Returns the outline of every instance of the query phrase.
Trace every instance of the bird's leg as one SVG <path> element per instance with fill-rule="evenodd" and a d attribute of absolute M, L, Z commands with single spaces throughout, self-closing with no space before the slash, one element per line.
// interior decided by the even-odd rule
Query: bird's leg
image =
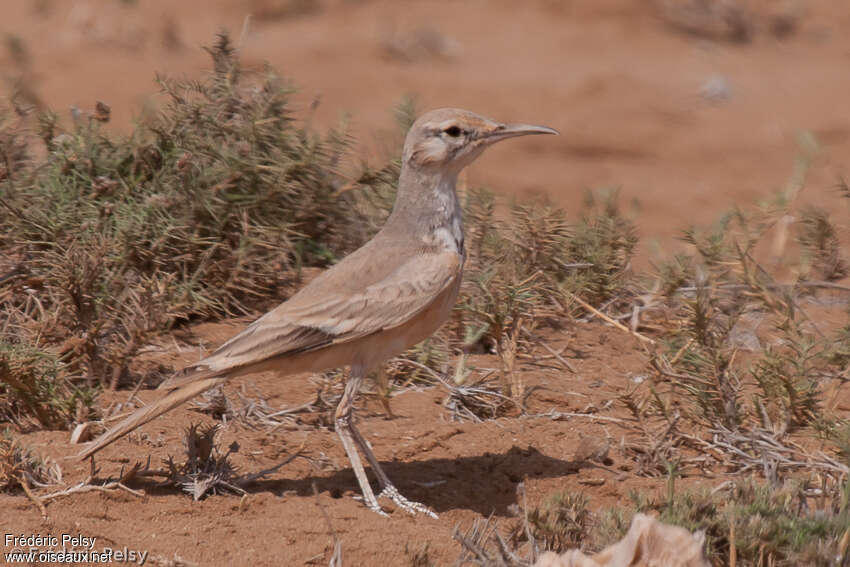
<path fill-rule="evenodd" d="M 385 410 L 387 419 L 391 419 L 395 417 L 390 407 L 389 401 L 390 397 L 390 388 L 385 366 L 381 364 L 376 371 L 375 381 L 378 391 L 379 400 Z"/>
<path fill-rule="evenodd" d="M 354 398 L 358 392 L 364 375 L 363 369 L 357 366 L 352 366 L 349 378 L 342 397 L 335 412 L 335 422 L 336 430 L 341 440 L 361 489 L 364 501 L 368 508 L 383 516 L 388 516 L 380 507 L 370 485 L 356 448 L 355 439 L 360 438 L 353 426 L 353 404 Z M 366 453 L 368 459 L 371 453 Z"/>
<path fill-rule="evenodd" d="M 385 497 L 391 500 L 401 509 L 413 515 L 417 513 L 423 513 L 435 519 L 438 518 L 437 514 L 423 504 L 406 499 L 391 482 L 388 477 L 379 464 L 367 441 L 352 423 L 350 427 L 354 440 L 361 449 L 375 474 L 382 489 L 377 498 Z"/>

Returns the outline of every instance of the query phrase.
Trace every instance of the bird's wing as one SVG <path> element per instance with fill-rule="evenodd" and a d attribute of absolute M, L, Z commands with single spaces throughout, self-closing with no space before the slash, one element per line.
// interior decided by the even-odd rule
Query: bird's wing
<path fill-rule="evenodd" d="M 208 357 L 185 369 L 183 373 L 163 383 L 162 388 L 174 388 L 193 380 L 197 371 L 207 376 L 210 370 L 225 371 L 254 365 L 272 358 L 298 354 L 349 341 L 403 324 L 423 310 L 459 276 L 462 266 L 460 257 L 454 252 L 414 254 L 382 278 L 354 291 L 356 280 L 363 276 L 339 265 L 325 273 L 290 299 L 251 324 L 243 331 L 226 342 Z"/>

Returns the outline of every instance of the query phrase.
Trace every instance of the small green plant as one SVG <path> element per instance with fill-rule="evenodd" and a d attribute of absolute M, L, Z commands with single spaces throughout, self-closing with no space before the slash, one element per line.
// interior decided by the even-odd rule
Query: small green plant
<path fill-rule="evenodd" d="M 848 264 L 842 253 L 842 248 L 836 229 L 829 219 L 829 215 L 825 210 L 810 206 L 802 210 L 800 223 L 801 229 L 797 238 L 805 253 L 805 261 L 810 267 L 814 276 L 827 281 L 839 280 L 848 274 Z"/>
<path fill-rule="evenodd" d="M 26 485 L 28 487 L 34 484 L 46 485 L 58 483 L 61 478 L 61 472 L 57 465 L 48 463 L 33 455 L 31 451 L 21 444 L 20 440 L 13 435 L 7 427 L 0 432 L 0 493 L 13 491 Z"/>
<path fill-rule="evenodd" d="M 776 349 L 770 346 L 766 348 L 762 357 L 754 363 L 751 372 L 759 388 L 758 397 L 761 416 L 763 426 L 773 430 L 786 431 L 790 428 L 808 425 L 817 421 L 821 408 L 821 394 L 818 384 L 819 370 L 817 361 L 823 357 L 823 350 L 809 337 L 804 337 L 797 341 L 789 342 L 784 349 Z"/>
<path fill-rule="evenodd" d="M 735 310 L 724 314 L 719 304 L 720 298 L 704 285 L 698 285 L 692 298 L 684 303 L 684 337 L 671 343 L 671 352 L 678 352 L 682 349 L 677 368 L 685 371 L 678 376 L 678 382 L 693 398 L 705 423 L 709 425 L 719 422 L 728 428 L 736 428 L 741 420 L 741 382 L 738 371 L 731 363 L 734 350 L 729 343 L 729 337 L 740 314 Z"/>
<path fill-rule="evenodd" d="M 561 553 L 569 549 L 581 548 L 586 545 L 592 525 L 592 518 L 588 507 L 589 501 L 585 495 L 578 493 L 558 492 L 549 496 L 542 507 L 526 511 L 526 520 L 530 527 L 531 536 L 538 544 L 541 550 L 547 550 Z M 517 541 L 524 537 L 524 531 L 514 528 L 513 536 Z"/>
<path fill-rule="evenodd" d="M 568 271 L 569 277 L 565 279 L 564 284 L 568 290 L 579 295 L 590 304 L 598 305 L 622 294 L 624 288 L 629 281 L 631 273 L 631 262 L 638 239 L 634 223 L 622 214 L 618 202 L 618 190 L 607 190 L 598 194 L 588 193 L 586 209 L 577 225 L 572 228 L 566 251 L 567 263 L 582 266 Z"/>
<path fill-rule="evenodd" d="M 25 345 L 17 345 L 0 340 L 0 418 L 24 426 L 33 418 L 40 427 L 47 429 L 65 428 L 74 423 L 86 421 L 95 415 L 94 402 L 97 391 L 84 385 L 76 385 L 61 372 L 62 365 L 53 354 Z"/>

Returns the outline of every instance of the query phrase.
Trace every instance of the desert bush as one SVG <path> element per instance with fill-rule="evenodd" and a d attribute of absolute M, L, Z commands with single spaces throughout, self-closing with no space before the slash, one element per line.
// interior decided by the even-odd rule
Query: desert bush
<path fill-rule="evenodd" d="M 125 378 L 130 360 L 150 336 L 184 320 L 247 312 L 266 303 L 295 281 L 303 265 L 328 265 L 362 238 L 351 229 L 348 197 L 338 195 L 338 167 L 349 142 L 343 130 L 321 135 L 294 122 L 288 103 L 291 90 L 268 68 L 253 85 L 244 85 L 243 74 L 229 38 L 223 33 L 209 50 L 215 70 L 203 81 L 158 80 L 167 101 L 162 111 L 136 126 L 128 136 L 111 135 L 102 125 L 109 120 L 109 108 L 100 102 L 93 113 L 77 115 L 70 129 L 62 133 L 56 115 L 41 115 L 38 128 L 49 152 L 45 162 L 21 174 L 24 151 L 11 134 L 0 135 L 3 157 L 19 173 L 5 184 L 2 238 L 8 254 L 27 259 L 18 266 L 23 275 L 4 282 L 16 293 L 1 295 L 0 310 L 21 306 L 23 279 L 39 281 L 38 294 L 46 314 L 33 323 L 44 325 L 44 335 L 58 343 L 74 337 L 79 343 L 64 361 L 80 365 L 92 382 L 117 384 Z"/>
<path fill-rule="evenodd" d="M 16 345 L 0 339 L 0 420 L 27 426 L 30 419 L 34 419 L 40 427 L 48 429 L 64 428 L 76 422 L 82 422 L 95 415 L 94 404 L 96 389 L 74 383 L 70 378 L 61 376 L 61 364 L 55 355 L 27 345 Z"/>
<path fill-rule="evenodd" d="M 514 368 L 520 333 L 533 331 L 544 309 L 551 310 L 554 305 L 551 300 L 556 291 L 549 280 L 553 269 L 553 251 L 562 251 L 566 233 L 566 224 L 560 211 L 548 207 L 514 206 L 509 221 L 497 221 L 493 216 L 492 196 L 482 191 L 474 191 L 470 196 L 467 232 L 470 236 L 470 255 L 463 293 L 459 301 L 464 332 L 463 340 L 465 344 L 482 342 L 497 353 L 502 363 L 503 392 L 518 401 L 524 396 L 524 386 Z"/>
<path fill-rule="evenodd" d="M 806 208 L 799 221 L 789 225 L 782 222 L 793 218 L 792 205 L 781 195 L 754 210 L 734 209 L 709 229 L 688 228 L 681 239 L 692 246 L 693 254 L 681 255 L 658 267 L 659 288 L 667 297 L 667 325 L 665 353 L 656 352 L 653 363 L 663 380 L 686 394 L 684 401 L 692 404 L 701 423 L 709 428 L 721 423 L 728 431 L 757 424 L 782 436 L 792 428 L 816 424 L 822 417 L 820 387 L 824 380 L 840 375 L 846 357 L 845 329 L 828 334 L 810 321 L 799 300 L 812 295 L 821 282 L 800 279 L 788 284 L 778 282 L 771 273 L 771 264 L 758 260 L 760 249 L 775 231 L 783 231 L 773 242 L 788 242 L 787 232 L 794 234 L 801 245 L 800 250 L 783 258 L 784 265 L 813 266 L 824 279 L 838 275 L 841 262 L 836 230 L 822 213 Z M 800 269 L 802 277 L 814 273 L 810 270 Z M 743 357 L 741 350 L 755 353 Z"/>
<path fill-rule="evenodd" d="M 609 189 L 588 194 L 579 222 L 572 228 L 566 251 L 567 264 L 576 264 L 582 268 L 567 271 L 569 277 L 564 281 L 567 288 L 595 306 L 621 295 L 631 279 L 631 262 L 638 240 L 635 224 L 622 213 L 619 203 L 619 191 Z"/>
<path fill-rule="evenodd" d="M 462 342 L 466 347 L 478 343 L 497 353 L 502 363 L 503 391 L 515 400 L 521 400 L 526 392 L 522 379 L 514 370 L 516 354 L 525 337 L 532 337 L 536 328 L 572 315 L 568 307 L 574 294 L 592 303 L 604 302 L 622 292 L 629 280 L 629 265 L 637 241 L 632 223 L 620 215 L 615 203 L 616 194 L 611 194 L 602 207 L 586 210 L 577 224 L 570 224 L 564 211 L 542 200 L 512 205 L 505 219 L 497 216 L 497 202 L 492 194 L 480 189 L 469 192 L 466 205 L 466 227 L 469 256 L 464 285 L 457 309 L 463 331 Z"/>
<path fill-rule="evenodd" d="M 840 541 L 847 531 L 849 517 L 847 508 L 841 508 L 841 491 L 837 490 L 814 507 L 814 500 L 806 496 L 805 486 L 795 483 L 788 483 L 777 490 L 767 485 L 744 481 L 733 485 L 728 492 L 713 494 L 701 490 L 680 492 L 672 501 L 632 493 L 636 512 L 656 512 L 661 521 L 684 527 L 690 530 L 704 530 L 706 534 L 707 556 L 715 565 L 727 564 L 733 544 L 738 565 L 835 565 L 834 560 L 847 552 L 840 551 Z"/>
<path fill-rule="evenodd" d="M 705 555 L 712 565 L 775 566 L 807 565 L 820 566 L 846 565 L 849 558 L 847 544 L 850 522 L 846 492 L 850 487 L 831 486 L 828 495 L 811 497 L 805 484 L 791 482 L 776 488 L 751 481 L 731 483 L 725 490 L 710 492 L 704 489 L 675 491 L 662 495 L 630 491 L 631 504 L 590 512 L 588 499 L 580 495 L 552 494 L 539 506 L 517 508 L 506 538 L 501 535 L 499 526 L 489 521 L 478 520 L 464 534 L 457 528 L 453 537 L 463 546 L 457 565 L 530 567 L 542 552 L 552 550 L 562 552 L 568 549 L 581 549 L 587 553 L 597 552 L 624 537 L 636 512 L 655 515 L 660 522 L 705 533 Z"/>

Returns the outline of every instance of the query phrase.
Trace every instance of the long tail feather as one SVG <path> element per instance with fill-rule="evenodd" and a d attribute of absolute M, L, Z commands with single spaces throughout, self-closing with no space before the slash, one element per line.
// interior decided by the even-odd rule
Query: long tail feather
<path fill-rule="evenodd" d="M 191 384 L 200 380 L 223 374 L 223 370 L 212 370 L 205 364 L 200 363 L 185 368 L 174 374 L 161 383 L 157 388 L 159 390 L 166 390 L 171 391 L 182 387 L 187 384 Z"/>
<path fill-rule="evenodd" d="M 138 410 L 121 422 L 104 433 L 78 456 L 83 459 L 91 455 L 130 432 L 203 392 L 225 382 L 228 377 L 216 376 L 199 379 L 174 390 L 161 399 Z"/>

